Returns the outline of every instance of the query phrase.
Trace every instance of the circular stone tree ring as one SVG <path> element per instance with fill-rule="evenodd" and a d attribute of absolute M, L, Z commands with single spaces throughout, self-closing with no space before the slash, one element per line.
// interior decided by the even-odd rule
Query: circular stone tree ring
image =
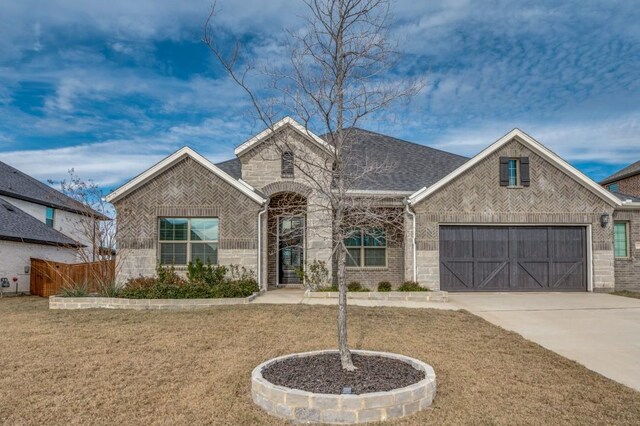
<path fill-rule="evenodd" d="M 388 391 L 350 395 L 326 394 L 309 392 L 276 385 L 263 378 L 262 372 L 268 365 L 291 358 L 311 357 L 315 355 L 332 354 L 338 353 L 338 350 L 325 350 L 287 355 L 269 360 L 256 367 L 252 373 L 252 400 L 271 415 L 289 420 L 295 423 L 310 423 L 351 424 L 373 422 L 404 417 L 425 409 L 431 405 L 436 393 L 436 376 L 432 367 L 424 362 L 405 356 L 391 353 L 359 350 L 352 350 L 353 353 L 363 356 L 375 356 L 391 358 L 408 363 L 416 369 L 425 373 L 425 379 L 408 386 Z"/>

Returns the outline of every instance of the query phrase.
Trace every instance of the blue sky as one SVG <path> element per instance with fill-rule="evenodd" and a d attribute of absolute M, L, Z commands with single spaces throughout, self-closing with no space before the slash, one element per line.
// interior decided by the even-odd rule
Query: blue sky
<path fill-rule="evenodd" d="M 60 179 L 71 168 L 109 188 L 119 185 L 185 144 L 189 145 L 215 162 L 232 158 L 234 147 L 261 130 L 242 91 L 232 84 L 200 40 L 209 4 L 207 0 L 111 0 L 107 2 L 52 0 L 45 2 L 0 0 L 0 159 L 40 179 Z M 400 105 L 364 123 L 362 127 L 469 156 L 518 126 L 597 180 L 640 158 L 640 9 L 636 1 L 418 1 L 394 1 L 392 35 L 404 54 L 395 75 L 418 75 L 426 78 L 426 87 L 408 106 Z M 219 23 L 261 62 L 282 60 L 284 30 L 300 27 L 306 6 L 300 1 L 219 0 Z"/>

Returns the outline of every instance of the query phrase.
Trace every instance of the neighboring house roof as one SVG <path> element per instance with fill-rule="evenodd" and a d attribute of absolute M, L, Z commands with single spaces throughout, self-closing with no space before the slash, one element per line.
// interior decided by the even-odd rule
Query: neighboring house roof
<path fill-rule="evenodd" d="M 6 240 L 49 245 L 67 246 L 76 248 L 83 246 L 60 232 L 54 229 L 5 200 L 0 198 L 0 240 Z"/>
<path fill-rule="evenodd" d="M 274 124 L 257 135 L 251 138 L 240 145 L 233 151 L 235 155 L 239 156 L 266 140 L 274 133 L 285 126 L 289 126 L 310 140 L 323 149 L 330 151 L 333 149 L 327 142 L 296 121 L 292 117 L 287 116 Z"/>
<path fill-rule="evenodd" d="M 627 201 L 636 202 L 640 202 L 640 197 L 635 196 L 614 191 L 610 192 L 615 195 L 617 197 L 623 202 Z"/>
<path fill-rule="evenodd" d="M 475 156 L 470 160 L 447 175 L 431 186 L 427 186 L 413 194 L 409 198 L 409 203 L 415 205 L 473 167 L 487 157 L 515 138 L 534 152 L 542 157 L 561 170 L 588 189 L 613 206 L 619 206 L 622 204 L 618 197 L 605 189 L 569 164 L 557 155 L 530 136 L 518 129 L 513 130 L 495 142 Z"/>
<path fill-rule="evenodd" d="M 68 211 L 84 215 L 89 213 L 86 206 L 70 197 L 5 163 L 0 162 L 0 195 L 2 195 Z M 108 218 L 93 210 L 93 214 L 97 217 L 106 220 Z"/>
<path fill-rule="evenodd" d="M 185 146 L 159 162 L 109 194 L 105 199 L 109 202 L 113 202 L 141 186 L 161 173 L 165 170 L 187 157 L 191 158 L 246 195 L 253 200 L 260 204 L 264 203 L 266 200 L 250 186 L 242 181 L 235 178 L 190 148 Z"/>
<path fill-rule="evenodd" d="M 636 161 L 636 162 L 622 169 L 606 178 L 600 182 L 601 185 L 605 185 L 609 183 L 623 179 L 640 173 L 640 161 Z"/>
<path fill-rule="evenodd" d="M 367 163 L 384 167 L 371 173 L 363 173 L 363 177 L 353 183 L 353 190 L 374 191 L 394 191 L 412 193 L 425 186 L 431 185 L 466 162 L 469 158 L 415 143 L 359 128 L 347 128 L 344 135 L 349 140 L 350 152 L 346 154 L 347 158 L 346 162 L 349 168 L 355 166 L 355 173 L 365 169 Z"/>

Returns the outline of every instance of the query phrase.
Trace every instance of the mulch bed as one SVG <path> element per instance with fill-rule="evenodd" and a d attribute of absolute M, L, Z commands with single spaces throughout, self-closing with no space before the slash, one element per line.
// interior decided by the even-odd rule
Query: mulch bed
<path fill-rule="evenodd" d="M 262 373 L 264 378 L 273 384 L 315 393 L 336 394 L 342 394 L 344 387 L 350 387 L 353 394 L 388 391 L 408 386 L 424 379 L 425 374 L 407 363 L 399 360 L 380 356 L 364 356 L 352 353 L 352 358 L 356 371 L 347 371 L 342 369 L 339 354 L 325 354 L 299 358 L 291 358 L 271 364 L 264 369 Z"/>

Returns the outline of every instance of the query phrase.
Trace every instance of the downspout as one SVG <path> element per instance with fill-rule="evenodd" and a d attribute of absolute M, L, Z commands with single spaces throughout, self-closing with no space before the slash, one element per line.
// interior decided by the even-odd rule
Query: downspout
<path fill-rule="evenodd" d="M 413 259 L 413 281 L 416 282 L 417 280 L 417 263 L 416 240 L 416 217 L 415 213 L 411 210 L 408 198 L 405 202 L 406 211 L 412 218 L 412 237 Z"/>
<path fill-rule="evenodd" d="M 262 239 L 262 216 L 267 210 L 267 204 L 265 203 L 262 208 L 258 215 L 258 236 L 257 259 L 257 277 L 260 290 L 264 289 L 263 288 L 262 283 L 262 269 L 261 271 L 262 264 L 261 260 L 262 256 L 262 243 L 261 245 Z"/>

